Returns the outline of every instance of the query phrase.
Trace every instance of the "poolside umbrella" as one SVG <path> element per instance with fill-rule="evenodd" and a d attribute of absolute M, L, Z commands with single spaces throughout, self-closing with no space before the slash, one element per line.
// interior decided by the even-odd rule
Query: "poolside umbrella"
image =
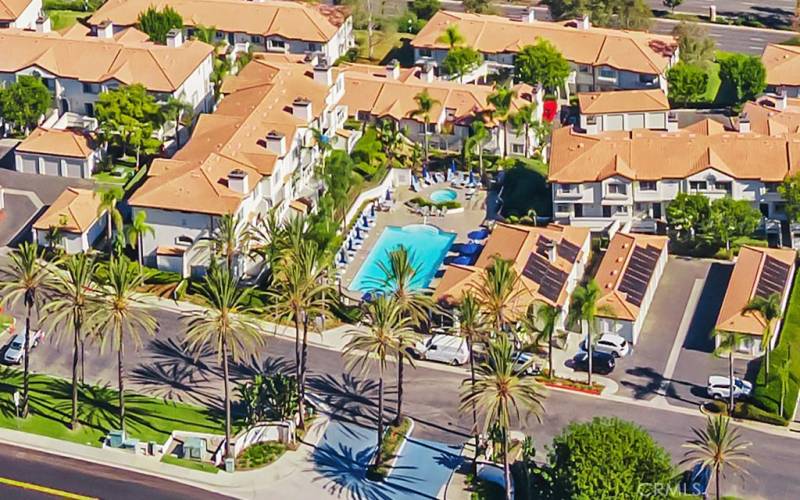
<path fill-rule="evenodd" d="M 459 256 L 453 259 L 452 262 L 453 264 L 464 265 L 470 265 L 472 262 L 472 258 L 469 256 L 463 255 L 465 256 Z"/>
<path fill-rule="evenodd" d="M 353 242 L 352 239 L 348 239 L 347 241 L 348 251 L 352 251 L 354 250 L 353 246 Z"/>
<path fill-rule="evenodd" d="M 427 179 L 428 177 L 428 173 L 427 166 L 425 165 L 423 165 L 422 170 L 422 177 L 423 179 Z"/>
<path fill-rule="evenodd" d="M 362 295 L 362 301 L 365 302 L 370 302 L 372 298 L 372 296 L 371 292 L 367 292 Z"/>
<path fill-rule="evenodd" d="M 339 254 L 340 259 L 340 263 L 344 264 L 348 261 L 346 261 L 345 253 L 344 251 L 340 251 Z"/>
<path fill-rule="evenodd" d="M 360 226 L 357 225 L 355 228 L 356 236 L 357 239 L 362 239 L 361 233 L 361 229 Z"/>
<path fill-rule="evenodd" d="M 489 233 L 488 229 L 484 228 L 480 228 L 476 230 L 469 233 L 468 232 L 468 237 L 473 240 L 483 240 L 487 238 L 489 234 Z"/>
<path fill-rule="evenodd" d="M 470 170 L 469 173 L 469 184 L 474 184 L 474 174 L 473 170 Z"/>
<path fill-rule="evenodd" d="M 371 217 L 375 217 L 376 213 L 375 203 L 372 203 L 370 209 L 370 213 Z"/>
<path fill-rule="evenodd" d="M 369 225 L 369 223 L 367 215 L 363 215 L 362 220 L 362 224 L 366 229 Z"/>
<path fill-rule="evenodd" d="M 477 253 L 478 253 L 482 246 L 474 243 L 469 243 L 464 245 L 463 245 L 461 249 L 461 253 L 464 255 L 473 255 Z"/>

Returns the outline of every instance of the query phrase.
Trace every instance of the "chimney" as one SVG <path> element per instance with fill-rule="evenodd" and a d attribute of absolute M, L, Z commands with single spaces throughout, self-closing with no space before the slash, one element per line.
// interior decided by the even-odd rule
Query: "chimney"
<path fill-rule="evenodd" d="M 782 111 L 786 110 L 788 103 L 788 95 L 785 89 L 780 89 L 777 95 L 776 108 Z"/>
<path fill-rule="evenodd" d="M 292 112 L 293 116 L 300 119 L 310 123 L 313 119 L 312 109 L 312 105 L 311 101 L 305 98 L 298 98 L 293 101 L 292 106 Z"/>
<path fill-rule="evenodd" d="M 183 34 L 181 29 L 177 28 L 173 28 L 167 33 L 166 40 L 166 45 L 172 48 L 176 48 L 180 47 L 183 43 Z"/>
<path fill-rule="evenodd" d="M 672 112 L 671 111 L 668 115 L 667 120 L 667 132 L 676 132 L 678 129 L 678 119 L 676 114 Z"/>
<path fill-rule="evenodd" d="M 114 34 L 114 26 L 111 20 L 105 20 L 99 24 L 96 28 L 96 37 L 105 39 L 109 39 L 113 38 Z"/>
<path fill-rule="evenodd" d="M 430 61 L 425 61 L 421 68 L 420 77 L 424 82 L 429 83 L 433 82 L 435 79 L 435 69 L 434 64 Z"/>
<path fill-rule="evenodd" d="M 400 74 L 400 70 L 399 61 L 396 59 L 392 59 L 386 67 L 387 78 L 395 80 L 399 78 Z"/>
<path fill-rule="evenodd" d="M 589 30 L 591 27 L 591 23 L 590 18 L 588 14 L 585 14 L 579 19 L 577 24 L 579 29 L 585 30 Z"/>
<path fill-rule="evenodd" d="M 750 133 L 750 121 L 749 117 L 746 113 L 742 113 L 739 118 L 739 126 L 738 128 L 740 133 Z"/>
<path fill-rule="evenodd" d="M 546 250 L 548 259 L 550 263 L 555 263 L 557 259 L 557 251 L 556 246 L 553 241 L 548 241 L 545 245 Z"/>
<path fill-rule="evenodd" d="M 51 21 L 49 17 L 46 13 L 43 13 L 37 18 L 35 27 L 37 33 L 49 33 L 51 30 Z"/>
<path fill-rule="evenodd" d="M 304 62 L 312 66 L 316 66 L 320 63 L 319 59 L 319 55 L 318 52 L 312 51 L 306 51 L 304 57 Z"/>
<path fill-rule="evenodd" d="M 333 84 L 333 79 L 332 68 L 326 63 L 319 63 L 314 66 L 313 71 L 313 75 L 314 81 L 329 87 Z"/>
<path fill-rule="evenodd" d="M 228 175 L 228 185 L 229 189 L 241 194 L 247 194 L 249 191 L 249 186 L 248 177 L 247 173 L 239 169 L 235 169 L 230 171 Z"/>
<path fill-rule="evenodd" d="M 524 21 L 528 23 L 532 23 L 535 22 L 535 11 L 533 7 L 529 7 L 525 13 L 524 14 Z"/>
<path fill-rule="evenodd" d="M 266 148 L 273 153 L 281 157 L 286 155 L 286 140 L 284 134 L 275 130 L 272 130 L 267 134 L 266 139 Z"/>

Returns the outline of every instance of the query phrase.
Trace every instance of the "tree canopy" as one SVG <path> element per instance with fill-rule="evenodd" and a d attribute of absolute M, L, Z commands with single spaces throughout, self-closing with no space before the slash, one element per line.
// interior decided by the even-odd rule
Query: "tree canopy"
<path fill-rule="evenodd" d="M 683 21 L 674 28 L 672 33 L 678 40 L 680 59 L 683 63 L 693 64 L 705 67 L 715 59 L 716 43 L 714 39 L 710 37 L 708 28 L 696 23 L 691 23 Z"/>
<path fill-rule="evenodd" d="M 597 26 L 638 30 L 645 30 L 649 28 L 652 16 L 652 12 L 644 0 L 608 0 L 604 1 L 592 0 L 544 0 L 540 3 L 548 6 L 551 17 L 559 20 L 579 17 L 585 15 L 589 15 L 591 22 Z"/>
<path fill-rule="evenodd" d="M 140 13 L 138 17 L 138 28 L 149 36 L 151 41 L 162 44 L 166 43 L 167 34 L 173 29 L 182 29 L 184 25 L 182 17 L 171 6 L 165 6 L 162 11 L 158 11 L 154 6 L 150 6 L 146 11 Z"/>
<path fill-rule="evenodd" d="M 679 193 L 675 199 L 667 205 L 666 212 L 667 220 L 670 227 L 676 230 L 683 236 L 693 237 L 701 221 L 709 219 L 710 205 L 708 198 L 701 194 L 697 194 Z"/>
<path fill-rule="evenodd" d="M 455 47 L 449 51 L 442 62 L 441 68 L 448 74 L 457 77 L 460 81 L 463 76 L 481 65 L 483 61 L 483 57 L 481 53 L 474 49 L 469 47 Z"/>
<path fill-rule="evenodd" d="M 761 93 L 766 87 L 766 69 L 758 56 L 751 56 L 744 54 L 734 53 L 725 57 L 720 60 L 720 75 L 723 85 L 730 85 L 735 92 L 737 105 L 753 99 Z"/>
<path fill-rule="evenodd" d="M 161 123 L 161 109 L 154 99 L 140 83 L 128 86 L 124 86 L 101 93 L 97 100 L 95 113 L 101 134 L 106 141 L 121 148 L 122 152 L 127 152 L 129 148 L 133 148 L 137 156 L 137 167 L 140 153 L 156 146 L 152 141 L 157 141 L 152 136 L 154 131 Z"/>
<path fill-rule="evenodd" d="M 706 92 L 708 85 L 709 77 L 706 71 L 701 67 L 695 64 L 681 62 L 668 70 L 667 77 L 669 84 L 669 96 L 672 101 L 686 107 L 691 102 L 695 102 L 700 100 Z"/>
<path fill-rule="evenodd" d="M 570 73 L 569 63 L 553 44 L 546 40 L 540 39 L 533 45 L 529 45 L 522 48 L 515 58 L 515 71 L 519 80 L 531 85 L 542 84 L 547 90 L 553 90 L 561 87 Z"/>
<path fill-rule="evenodd" d="M 778 192 L 785 202 L 785 211 L 790 221 L 796 221 L 800 220 L 800 174 L 795 174 L 786 178 L 778 188 Z"/>
<path fill-rule="evenodd" d="M 53 100 L 52 94 L 40 78 L 34 76 L 20 75 L 16 81 L 0 91 L 0 116 L 17 130 L 22 132 L 35 128 L 40 119 L 51 107 Z"/>
<path fill-rule="evenodd" d="M 413 0 L 408 8 L 420 19 L 428 20 L 439 10 L 441 9 L 441 4 L 439 0 Z"/>
<path fill-rule="evenodd" d="M 705 220 L 702 229 L 702 234 L 704 238 L 729 250 L 733 239 L 751 235 L 756 229 L 761 219 L 761 213 L 746 200 L 735 200 L 728 196 L 715 200 L 711 203 L 709 217 Z"/>

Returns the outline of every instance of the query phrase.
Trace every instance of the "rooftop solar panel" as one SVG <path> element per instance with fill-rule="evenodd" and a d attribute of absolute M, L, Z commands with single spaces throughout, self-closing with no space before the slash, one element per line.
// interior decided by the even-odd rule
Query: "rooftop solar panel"
<path fill-rule="evenodd" d="M 782 294 L 786 285 L 790 269 L 790 266 L 770 256 L 767 256 L 764 263 L 761 274 L 757 283 L 755 295 L 761 297 L 766 298 L 775 293 Z"/>
<path fill-rule="evenodd" d="M 580 247 L 566 240 L 562 239 L 557 248 L 558 255 L 565 259 L 574 264 L 580 252 Z"/>
<path fill-rule="evenodd" d="M 566 281 L 568 274 L 563 271 L 549 265 L 549 268 L 539 288 L 538 293 L 544 297 L 554 302 L 556 302 Z"/>
<path fill-rule="evenodd" d="M 534 281 L 535 283 L 540 284 L 544 278 L 544 277 L 547 272 L 549 265 L 548 261 L 535 253 L 531 253 L 522 272 L 522 275 Z"/>
<path fill-rule="evenodd" d="M 626 269 L 619 287 L 620 292 L 626 293 L 626 300 L 631 303 L 637 306 L 641 306 L 645 294 L 650 280 L 657 264 L 661 252 L 657 247 L 648 246 L 644 248 L 640 247 L 635 247 Z"/>

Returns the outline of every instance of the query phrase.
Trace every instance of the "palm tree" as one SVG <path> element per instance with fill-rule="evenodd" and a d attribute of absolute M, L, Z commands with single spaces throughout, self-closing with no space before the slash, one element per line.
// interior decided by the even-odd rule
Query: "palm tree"
<path fill-rule="evenodd" d="M 512 114 L 510 118 L 514 132 L 518 136 L 523 134 L 524 148 L 524 156 L 528 156 L 529 152 L 530 142 L 529 137 L 531 128 L 536 122 L 535 115 L 536 103 L 531 103 L 519 107 L 516 113 Z"/>
<path fill-rule="evenodd" d="M 379 368 L 378 383 L 377 450 L 375 454 L 374 468 L 381 465 L 382 445 L 384 430 L 384 382 L 387 363 L 387 358 L 397 354 L 401 348 L 401 335 L 411 333 L 408 317 L 404 317 L 402 309 L 394 296 L 381 295 L 371 302 L 366 303 L 364 310 L 364 322 L 368 329 L 353 329 L 350 333 L 350 338 L 344 349 L 344 354 L 349 357 L 347 363 L 348 369 L 358 366 L 365 375 L 371 362 L 375 362 Z"/>
<path fill-rule="evenodd" d="M 261 345 L 263 338 L 259 332 L 248 305 L 253 288 L 239 287 L 239 281 L 226 267 L 214 267 L 206 274 L 199 295 L 207 309 L 191 312 L 186 316 L 187 322 L 186 338 L 190 350 L 195 351 L 200 347 L 209 347 L 215 350 L 223 372 L 223 386 L 225 406 L 225 428 L 226 458 L 233 458 L 233 444 L 231 438 L 231 416 L 229 362 L 241 360 L 242 356 L 253 352 L 256 346 Z"/>
<path fill-rule="evenodd" d="M 484 175 L 483 147 L 487 139 L 489 139 L 490 133 L 482 119 L 476 117 L 471 126 L 472 134 L 469 138 L 470 146 L 476 148 L 479 162 L 479 168 L 481 179 Z"/>
<path fill-rule="evenodd" d="M 483 430 L 485 434 L 492 425 L 498 425 L 502 433 L 502 445 L 506 499 L 511 500 L 510 486 L 511 482 L 508 458 L 508 434 L 511 424 L 512 418 L 519 420 L 523 409 L 526 413 L 535 415 L 539 421 L 544 409 L 542 404 L 543 390 L 536 378 L 524 376 L 525 365 L 516 369 L 513 348 L 506 336 L 500 336 L 488 346 L 487 360 L 479 365 L 474 387 L 466 382 L 462 382 L 460 410 L 465 411 L 472 407 L 473 401 L 484 418 Z"/>
<path fill-rule="evenodd" d="M 734 406 L 734 391 L 732 385 L 734 383 L 733 366 L 733 355 L 737 348 L 740 344 L 743 336 L 737 333 L 723 330 L 715 330 L 712 335 L 718 337 L 718 344 L 714 354 L 721 355 L 728 354 L 729 374 L 729 380 L 731 385 L 728 404 L 729 408 L 729 412 L 733 412 Z"/>
<path fill-rule="evenodd" d="M 144 211 L 137 212 L 127 230 L 127 238 L 129 243 L 137 252 L 138 265 L 143 266 L 143 238 L 145 234 L 149 234 L 155 237 L 155 232 L 152 226 L 146 223 L 147 213 Z"/>
<path fill-rule="evenodd" d="M 323 317 L 328 314 L 326 297 L 333 297 L 333 291 L 325 278 L 326 272 L 323 261 L 323 256 L 316 243 L 308 240 L 300 240 L 280 257 L 276 266 L 274 287 L 268 292 L 272 305 L 270 309 L 273 316 L 280 320 L 288 320 L 294 322 L 295 332 L 295 370 L 297 379 L 300 419 L 300 428 L 305 428 L 305 383 L 308 349 L 307 339 L 310 322 L 316 318 Z"/>
<path fill-rule="evenodd" d="M 779 415 L 784 416 L 784 406 L 786 394 L 790 380 L 794 380 L 795 378 L 792 372 L 791 353 L 791 346 L 787 353 L 787 357 L 781 364 L 778 369 L 778 378 L 781 386 L 780 409 Z"/>
<path fill-rule="evenodd" d="M 591 280 L 584 285 L 577 287 L 573 293 L 571 307 L 569 313 L 572 323 L 581 321 L 581 331 L 586 330 L 585 342 L 588 355 L 588 378 L 587 383 L 592 386 L 592 360 L 594 336 L 596 329 L 596 318 L 599 313 L 608 313 L 607 308 L 597 304 L 601 295 L 601 289 L 593 277 Z"/>
<path fill-rule="evenodd" d="M 20 247 L 9 254 L 9 262 L 5 264 L 0 272 L 3 281 L 0 285 L 0 294 L 2 298 L 2 305 L 5 309 L 10 305 L 18 306 L 21 302 L 26 311 L 25 324 L 24 354 L 23 358 L 24 366 L 22 405 L 22 416 L 26 417 L 28 413 L 29 381 L 29 365 L 31 320 L 34 310 L 39 318 L 44 299 L 44 295 L 52 286 L 54 282 L 51 266 L 45 259 L 45 250 L 32 243 L 24 242 Z"/>
<path fill-rule="evenodd" d="M 130 340 L 137 350 L 142 344 L 142 334 L 153 336 L 158 326 L 149 309 L 146 295 L 136 291 L 145 282 L 141 267 L 123 256 L 112 256 L 108 268 L 107 275 L 99 287 L 97 303 L 93 305 L 88 321 L 100 338 L 102 350 L 110 338 L 117 352 L 118 370 L 118 388 L 120 429 L 125 432 L 124 361 L 125 343 Z"/>
<path fill-rule="evenodd" d="M 382 119 L 376 128 L 377 136 L 378 140 L 386 153 L 387 163 L 392 165 L 399 149 L 403 145 L 404 139 L 403 134 L 398 125 L 394 120 L 388 119 Z"/>
<path fill-rule="evenodd" d="M 213 257 L 222 259 L 231 273 L 236 274 L 235 266 L 237 256 L 246 251 L 251 233 L 246 222 L 238 215 L 225 214 L 218 219 L 216 226 L 213 230 L 209 239 L 202 242 L 204 246 L 209 248 Z"/>
<path fill-rule="evenodd" d="M 181 149 L 179 128 L 181 123 L 185 121 L 190 121 L 191 117 L 194 112 L 194 109 L 191 104 L 179 98 L 170 96 L 166 102 L 161 105 L 160 114 L 162 115 L 164 123 L 171 121 L 174 123 L 174 130 L 176 149 Z"/>
<path fill-rule="evenodd" d="M 437 42 L 447 44 L 451 50 L 452 49 L 464 42 L 464 38 L 460 32 L 458 26 L 454 24 L 449 24 L 437 40 Z"/>
<path fill-rule="evenodd" d="M 319 128 L 312 128 L 311 130 L 315 144 L 319 150 L 319 170 L 317 173 L 317 177 L 323 178 L 327 174 L 326 165 L 326 159 L 329 153 L 333 148 L 330 140 Z"/>
<path fill-rule="evenodd" d="M 782 315 L 781 296 L 779 293 L 774 293 L 767 297 L 756 296 L 751 299 L 742 310 L 743 314 L 761 315 L 759 319 L 764 322 L 764 328 L 761 343 L 765 353 L 765 376 L 764 385 L 768 382 L 769 378 L 770 356 L 774 334 L 774 326 L 776 321 L 780 319 Z"/>
<path fill-rule="evenodd" d="M 84 331 L 87 315 L 92 306 L 96 265 L 94 259 L 83 253 L 68 256 L 63 262 L 63 269 L 57 269 L 55 273 L 54 297 L 43 306 L 42 311 L 47 320 L 50 330 L 64 336 L 71 334 L 73 347 L 72 376 L 72 402 L 71 429 L 76 429 L 78 425 L 78 368 L 79 360 L 82 356 L 85 335 Z"/>
<path fill-rule="evenodd" d="M 715 479 L 716 500 L 719 500 L 721 494 L 720 479 L 725 473 L 725 469 L 729 468 L 738 474 L 748 474 L 741 464 L 747 462 L 753 462 L 745 450 L 752 444 L 743 440 L 737 428 L 730 426 L 730 417 L 719 415 L 715 417 L 708 417 L 705 429 L 693 428 L 694 438 L 686 442 L 683 446 L 688 449 L 681 464 L 690 463 L 697 464 L 711 469 Z"/>
<path fill-rule="evenodd" d="M 505 158 L 508 152 L 508 123 L 512 107 L 513 101 L 516 96 L 516 91 L 504 86 L 499 86 L 487 97 L 487 103 L 493 106 L 492 116 L 503 124 L 503 133 L 504 137 L 502 149 L 502 157 Z M 498 135 L 498 145 L 500 142 Z"/>
<path fill-rule="evenodd" d="M 113 228 L 121 229 L 123 225 L 121 213 L 117 207 L 117 202 L 123 198 L 122 191 L 118 188 L 109 188 L 100 191 L 100 201 L 97 214 L 100 216 L 104 213 L 106 214 L 106 235 L 107 243 L 111 245 L 113 232 Z"/>
<path fill-rule="evenodd" d="M 495 256 L 492 262 L 481 275 L 480 279 L 475 289 L 477 297 L 487 315 L 493 322 L 493 326 L 496 333 L 501 332 L 509 322 L 517 299 L 520 293 L 519 285 L 520 281 L 519 275 L 514 268 L 512 261 L 499 258 Z"/>
<path fill-rule="evenodd" d="M 387 262 L 378 262 L 381 277 L 376 280 L 376 290 L 382 290 L 394 296 L 405 318 L 409 318 L 412 326 L 418 328 L 427 321 L 430 313 L 434 307 L 432 299 L 421 290 L 414 285 L 414 279 L 418 273 L 420 265 L 406 247 L 402 245 L 389 253 Z M 410 336 L 401 337 L 402 349 L 398 350 L 397 395 L 397 406 L 395 420 L 395 425 L 399 425 L 402 420 L 404 366 L 407 359 L 413 365 L 412 361 L 406 353 L 407 348 L 412 347 L 416 340 Z"/>
<path fill-rule="evenodd" d="M 526 316 L 522 319 L 525 330 L 535 336 L 535 342 L 538 346 L 545 342 L 548 347 L 548 377 L 555 377 L 553 370 L 553 341 L 556 334 L 556 326 L 561 313 L 561 308 L 557 305 L 552 305 L 543 302 L 539 304 L 531 304 L 528 308 Z"/>
<path fill-rule="evenodd" d="M 427 88 L 415 95 L 414 99 L 417 105 L 417 108 L 410 112 L 410 118 L 421 117 L 424 125 L 424 132 L 423 136 L 424 142 L 424 156 L 426 166 L 429 160 L 429 141 L 428 137 L 433 108 L 441 102 L 435 99 L 428 93 Z"/>
<path fill-rule="evenodd" d="M 482 313 L 480 304 L 474 293 L 469 289 L 463 296 L 458 306 L 457 313 L 457 317 L 459 324 L 459 332 L 466 340 L 469 352 L 470 372 L 470 380 L 473 391 L 476 383 L 474 356 L 474 345 L 476 340 L 483 339 L 485 335 L 485 318 Z M 477 469 L 477 465 L 479 442 L 477 411 L 476 401 L 472 401 L 473 433 L 475 437 L 475 456 L 473 462 L 474 473 Z"/>

